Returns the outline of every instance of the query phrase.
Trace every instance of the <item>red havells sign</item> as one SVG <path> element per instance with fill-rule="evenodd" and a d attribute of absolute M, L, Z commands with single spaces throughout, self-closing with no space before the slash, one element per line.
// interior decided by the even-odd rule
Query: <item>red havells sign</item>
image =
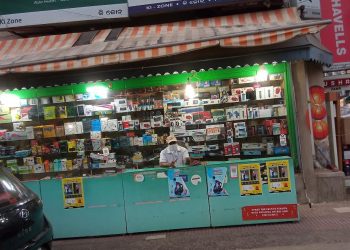
<path fill-rule="evenodd" d="M 277 204 L 275 205 L 267 205 L 247 206 L 242 208 L 242 216 L 243 220 L 262 220 L 283 219 L 298 219 L 298 213 L 297 204 Z"/>
<path fill-rule="evenodd" d="M 350 62 L 350 0 L 321 0 L 321 14 L 323 19 L 331 19 L 333 23 L 329 25 L 321 31 L 321 39 L 323 44 L 333 53 L 334 63 Z"/>

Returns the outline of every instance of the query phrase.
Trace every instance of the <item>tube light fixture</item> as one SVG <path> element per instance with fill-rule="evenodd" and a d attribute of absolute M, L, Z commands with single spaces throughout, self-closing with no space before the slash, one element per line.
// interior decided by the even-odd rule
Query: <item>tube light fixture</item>
<path fill-rule="evenodd" d="M 196 97 L 196 93 L 194 88 L 191 84 L 187 84 L 185 88 L 185 98 L 190 99 L 192 99 Z"/>
<path fill-rule="evenodd" d="M 256 81 L 259 82 L 267 81 L 268 77 L 268 72 L 265 66 L 266 65 L 261 65 L 259 68 L 258 72 L 257 70 Z"/>
<path fill-rule="evenodd" d="M 2 93 L 0 96 L 0 102 L 4 105 L 8 107 L 20 107 L 20 99 L 17 95 L 8 93 Z"/>
<path fill-rule="evenodd" d="M 86 91 L 92 96 L 96 98 L 97 99 L 101 99 L 106 98 L 108 97 L 108 93 L 109 91 L 107 87 L 103 86 L 89 86 L 91 87 L 87 87 Z"/>

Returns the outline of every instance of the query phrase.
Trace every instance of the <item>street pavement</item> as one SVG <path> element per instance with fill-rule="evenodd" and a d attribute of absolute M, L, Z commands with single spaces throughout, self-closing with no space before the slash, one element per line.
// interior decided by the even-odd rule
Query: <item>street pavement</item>
<path fill-rule="evenodd" d="M 234 249 L 279 250 L 346 250 L 350 250 L 350 201 L 342 201 L 344 202 L 313 204 L 311 208 L 307 205 L 300 205 L 299 209 L 300 215 L 300 222 L 267 224 L 214 228 L 195 229 L 148 233 L 116 236 L 72 239 L 58 240 L 53 242 L 53 250 L 80 250 L 139 249 L 192 249 L 209 249 L 213 250 L 220 249 Z"/>

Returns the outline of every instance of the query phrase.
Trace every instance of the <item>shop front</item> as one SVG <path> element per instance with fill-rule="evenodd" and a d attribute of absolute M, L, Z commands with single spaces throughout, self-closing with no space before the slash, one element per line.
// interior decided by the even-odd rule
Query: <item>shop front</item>
<path fill-rule="evenodd" d="M 282 12 L 245 14 L 248 24 L 245 32 L 238 24 L 240 36 L 233 37 L 225 25 L 243 21 L 241 15 L 186 22 L 177 26 L 170 24 L 147 27 L 127 28 L 115 42 L 83 47 L 62 48 L 61 54 L 47 50 L 45 59 L 56 54 L 55 62 L 49 60 L 43 65 L 40 51 L 33 57 L 24 54 L 20 60 L 13 58 L 0 71 L 6 74 L 10 72 L 38 75 L 49 71 L 52 77 L 69 77 L 69 70 L 86 68 L 86 72 L 103 68 L 113 72 L 113 67 L 120 67 L 119 73 L 139 75 L 153 72 L 152 76 L 7 91 L 1 94 L 1 156 L 3 164 L 9 168 L 42 198 L 45 212 L 53 226 L 55 238 L 65 238 L 166 230 L 186 228 L 266 223 L 299 220 L 294 168 L 299 168 L 306 154 L 301 152 L 298 115 L 295 108 L 299 93 L 295 89 L 304 87 L 301 78 L 296 79 L 299 87 L 294 86 L 295 60 L 312 61 L 328 64 L 331 56 L 305 35 L 318 31 L 326 22 L 289 25 L 290 20 L 297 20 L 296 11 L 288 9 Z M 168 169 L 159 167 L 159 153 L 165 148 L 167 135 L 174 135 L 187 149 L 194 165 Z M 272 20 L 264 33 L 253 33 L 252 24 L 261 19 Z M 281 16 L 289 17 L 283 28 L 271 27 Z M 91 56 L 83 59 L 76 59 L 77 52 Z M 108 54 L 111 48 L 119 53 Z M 192 41 L 182 45 L 182 40 Z M 61 61 L 70 56 L 70 60 Z"/>

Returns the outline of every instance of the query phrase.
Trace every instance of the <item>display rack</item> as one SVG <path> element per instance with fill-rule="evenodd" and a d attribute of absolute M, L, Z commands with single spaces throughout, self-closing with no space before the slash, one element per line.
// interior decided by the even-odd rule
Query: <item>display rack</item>
<path fill-rule="evenodd" d="M 122 89 L 111 87 L 107 96 L 101 96 L 96 92 L 46 97 L 42 94 L 37 98 L 21 98 L 21 105 L 9 108 L 1 105 L 2 121 L 0 135 L 0 160 L 20 176 L 27 174 L 42 176 L 48 175 L 52 172 L 61 173 L 65 176 L 76 173 L 91 173 L 97 169 L 116 169 L 154 167 L 158 165 L 160 151 L 166 147 L 164 138 L 173 133 L 188 149 L 191 157 L 207 161 L 223 161 L 232 158 L 255 158 L 291 155 L 289 139 L 285 90 L 286 82 L 284 73 L 269 74 L 266 80 L 258 81 L 252 76 L 221 79 L 204 81 L 196 80 L 194 76 L 188 77 L 186 82 L 161 85 L 155 88 L 151 81 L 149 87 Z M 192 86 L 196 95 L 191 98 L 186 97 L 186 86 Z M 103 148 L 108 148 L 108 154 L 102 155 Z"/>

